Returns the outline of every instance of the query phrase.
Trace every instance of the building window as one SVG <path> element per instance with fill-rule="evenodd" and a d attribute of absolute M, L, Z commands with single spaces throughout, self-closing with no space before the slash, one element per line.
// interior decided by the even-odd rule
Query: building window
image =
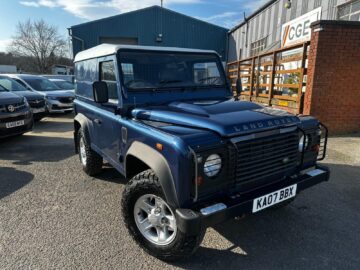
<path fill-rule="evenodd" d="M 106 82 L 108 89 L 109 98 L 110 100 L 114 100 L 118 99 L 117 90 L 117 83 L 116 79 L 114 62 L 112 61 L 108 61 L 104 62 L 100 62 L 100 80 Z"/>
<path fill-rule="evenodd" d="M 251 44 L 251 50 L 250 52 L 251 56 L 257 55 L 265 49 L 267 45 L 267 37 L 266 37 L 252 43 Z"/>
<path fill-rule="evenodd" d="M 353 1 L 345 4 L 338 7 L 338 12 L 337 16 L 339 20 L 345 20 L 356 21 L 360 21 L 360 0 L 356 0 L 358 1 Z"/>

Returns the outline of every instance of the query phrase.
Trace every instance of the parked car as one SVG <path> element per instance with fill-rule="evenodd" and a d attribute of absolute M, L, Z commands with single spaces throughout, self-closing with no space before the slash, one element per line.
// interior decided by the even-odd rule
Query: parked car
<path fill-rule="evenodd" d="M 51 81 L 55 84 L 60 88 L 63 90 L 65 90 L 74 91 L 75 89 L 75 85 L 72 83 L 68 81 L 61 79 L 50 79 L 52 78 L 48 79 Z"/>
<path fill-rule="evenodd" d="M 9 77 L 4 75 L 0 75 L 0 85 L 4 88 L 18 95 L 25 97 L 31 108 L 32 113 L 35 121 L 39 121 L 40 120 L 46 115 L 46 104 L 44 96 L 28 89 L 13 79 Z"/>
<path fill-rule="evenodd" d="M 27 88 L 31 90 L 41 94 L 45 97 L 47 106 L 47 111 L 50 113 L 60 113 L 73 112 L 74 91 L 64 90 L 60 89 L 59 87 L 49 80 L 41 76 L 34 75 L 16 74 L 8 74 L 9 77 L 14 78 L 18 82 Z"/>
<path fill-rule="evenodd" d="M 33 118 L 30 107 L 25 98 L 15 94 L 7 90 L 0 85 L 0 138 L 2 138 L 22 134 L 31 130 L 33 126 Z"/>
<path fill-rule="evenodd" d="M 206 227 L 234 217 L 258 212 L 273 206 L 284 206 L 293 200 L 298 193 L 329 178 L 329 169 L 316 161 L 325 157 L 327 130 L 316 118 L 310 116 L 298 117 L 284 111 L 263 107 L 257 104 L 233 98 L 219 55 L 213 51 L 174 48 L 103 44 L 77 54 L 75 58 L 76 90 L 74 127 L 75 145 L 84 171 L 90 175 L 100 174 L 104 159 L 129 180 L 122 195 L 122 215 L 129 232 L 138 244 L 150 254 L 164 260 L 174 260 L 192 254 L 202 241 Z M 240 81 L 237 90 L 242 91 Z"/>

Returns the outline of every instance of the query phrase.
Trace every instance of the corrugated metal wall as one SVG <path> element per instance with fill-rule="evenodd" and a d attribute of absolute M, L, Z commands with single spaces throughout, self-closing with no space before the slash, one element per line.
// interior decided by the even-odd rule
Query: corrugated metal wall
<path fill-rule="evenodd" d="M 229 36 L 228 53 L 228 61 L 234 61 L 240 58 L 245 58 L 250 56 L 250 44 L 267 36 L 267 46 L 266 50 L 272 50 L 280 47 L 281 33 L 281 28 L 283 24 L 304 14 L 318 7 L 322 7 L 321 19 L 331 20 L 336 19 L 336 6 L 349 1 L 350 0 L 291 0 L 292 5 L 290 9 L 285 9 L 284 7 L 287 0 L 277 0 L 265 9 L 251 18 L 248 23 L 230 32 Z M 241 57 L 239 54 L 241 49 Z"/>
<path fill-rule="evenodd" d="M 204 49 L 216 50 L 225 60 L 227 43 L 227 29 L 207 23 L 173 11 L 156 6 L 140 10 L 119 15 L 71 27 L 73 35 L 84 40 L 84 45 L 85 49 L 98 45 L 100 41 L 100 37 L 133 38 L 137 38 L 139 45 L 152 46 L 165 46 Z M 73 49 L 74 55 L 81 50 L 81 42 L 77 40 L 73 39 Z M 156 38 L 162 29 L 163 41 L 157 43 Z"/>

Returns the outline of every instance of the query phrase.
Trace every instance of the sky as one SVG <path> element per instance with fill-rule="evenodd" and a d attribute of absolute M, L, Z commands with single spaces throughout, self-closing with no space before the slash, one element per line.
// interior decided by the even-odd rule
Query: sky
<path fill-rule="evenodd" d="M 130 11 L 154 5 L 160 5 L 161 0 L 57 0 L 0 0 L 0 51 L 6 51 L 11 39 L 15 35 L 17 22 L 22 22 L 29 19 L 33 20 L 42 18 L 48 23 L 57 27 L 60 34 L 67 38 L 67 28 L 73 25 Z M 244 12 L 249 15 L 269 0 L 164 0 L 164 7 L 211 23 L 230 28 L 242 21 Z"/>

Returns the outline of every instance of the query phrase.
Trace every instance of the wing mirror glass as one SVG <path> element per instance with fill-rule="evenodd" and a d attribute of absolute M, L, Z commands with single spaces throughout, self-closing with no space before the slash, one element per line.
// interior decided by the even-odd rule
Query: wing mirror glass
<path fill-rule="evenodd" d="M 108 87 L 106 83 L 106 82 L 101 81 L 97 81 L 93 83 L 93 91 L 94 101 L 101 104 L 103 103 L 107 103 L 109 100 Z"/>

